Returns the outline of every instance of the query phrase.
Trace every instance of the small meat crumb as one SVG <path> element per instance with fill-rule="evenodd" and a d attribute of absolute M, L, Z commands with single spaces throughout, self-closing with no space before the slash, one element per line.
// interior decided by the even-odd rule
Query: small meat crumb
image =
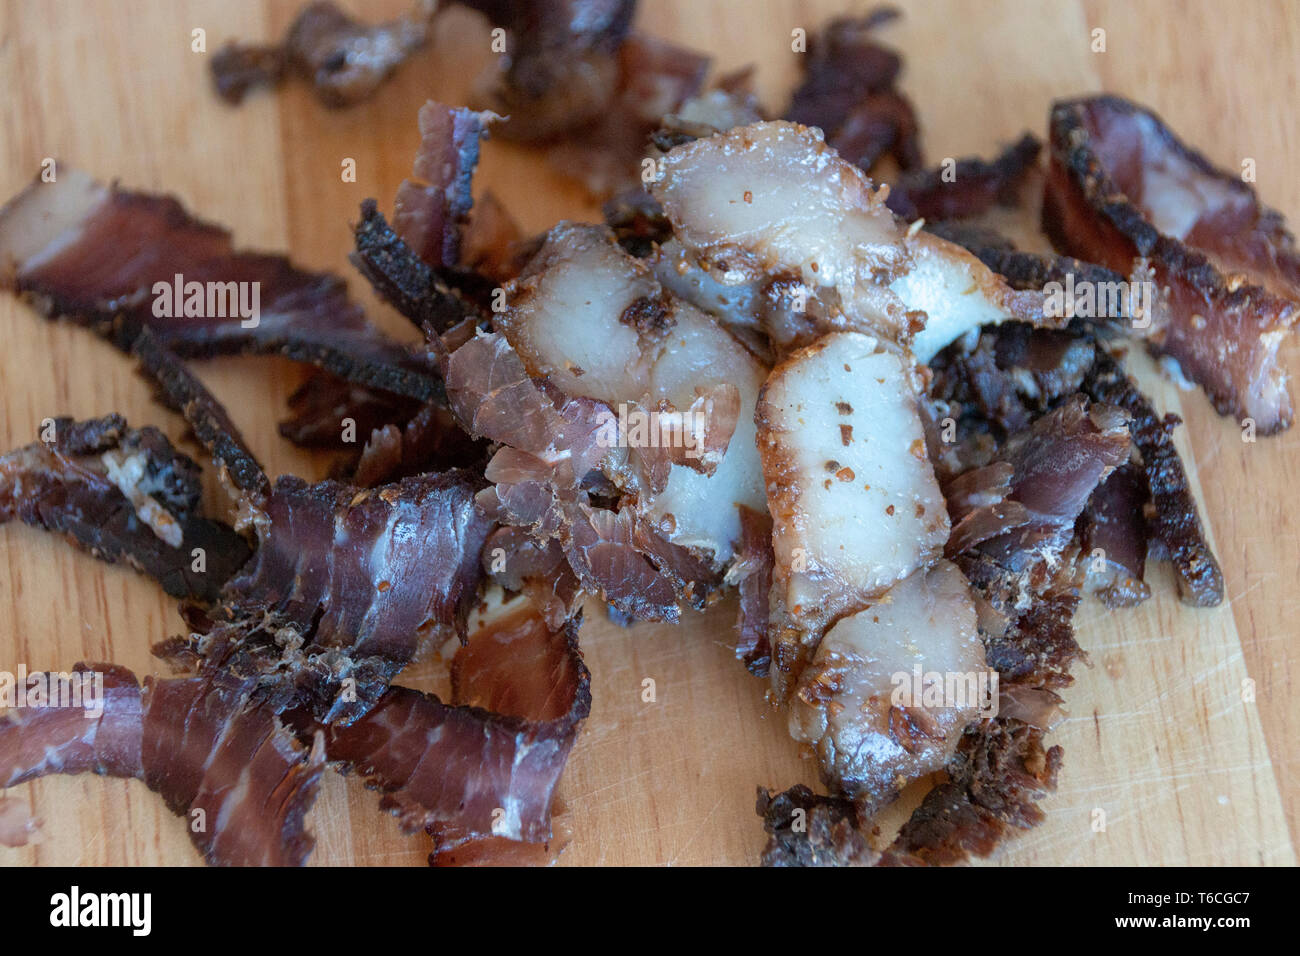
<path fill-rule="evenodd" d="M 836 472 L 836 477 L 843 482 L 853 481 L 855 475 L 852 469 L 846 466 Z"/>
<path fill-rule="evenodd" d="M 842 424 L 838 427 L 840 428 L 841 441 L 844 446 L 850 446 L 852 439 L 853 425 Z"/>
<path fill-rule="evenodd" d="M 892 516 L 895 512 L 895 508 L 891 503 L 885 510 L 888 515 Z"/>

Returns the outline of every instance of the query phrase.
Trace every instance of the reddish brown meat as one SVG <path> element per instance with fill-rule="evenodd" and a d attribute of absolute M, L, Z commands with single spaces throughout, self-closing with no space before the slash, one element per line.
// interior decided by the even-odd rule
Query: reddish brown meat
<path fill-rule="evenodd" d="M 1300 259 L 1280 214 L 1262 205 L 1251 186 L 1239 175 L 1215 168 L 1201 155 L 1180 141 L 1156 114 L 1115 96 L 1100 96 L 1056 103 L 1051 114 L 1051 162 L 1043 213 L 1044 227 L 1058 249 L 1126 275 L 1148 271 L 1163 295 L 1149 328 L 1139 329 L 1155 352 L 1175 358 L 1186 375 L 1203 387 L 1220 413 L 1252 418 L 1261 434 L 1288 428 L 1293 414 L 1284 371 L 1278 364 L 1278 348 L 1300 314 Z"/>
<path fill-rule="evenodd" d="M 204 517 L 200 505 L 199 468 L 190 458 L 176 451 L 162 433 L 151 427 L 133 431 L 119 415 L 82 422 L 63 417 L 47 421 L 48 438 L 0 456 L 0 523 L 13 520 L 63 534 L 68 540 L 108 563 L 124 562 L 157 580 L 169 595 L 210 603 L 217 598 L 223 585 L 247 561 L 251 549 L 227 524 Z"/>
<path fill-rule="evenodd" d="M 6 787 L 53 773 L 85 773 L 139 779 L 162 796 L 171 810 L 184 818 L 193 843 L 209 863 L 220 865 L 301 865 L 315 843 L 304 827 L 305 816 L 315 799 L 324 758 L 319 746 L 306 747 L 283 727 L 254 680 L 241 680 L 219 671 L 195 678 L 165 679 L 146 677 L 142 690 L 133 672 L 113 665 L 77 665 L 73 672 L 85 676 L 99 674 L 103 684 L 102 711 L 95 717 L 83 707 L 28 707 L 11 709 L 0 724 L 0 779 Z"/>

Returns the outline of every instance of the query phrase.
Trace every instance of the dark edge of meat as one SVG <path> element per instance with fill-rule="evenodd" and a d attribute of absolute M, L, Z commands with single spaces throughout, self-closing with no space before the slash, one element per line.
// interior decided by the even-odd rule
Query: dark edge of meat
<path fill-rule="evenodd" d="M 251 553 L 246 541 L 226 524 L 203 517 L 200 500 L 199 466 L 175 449 L 161 432 L 151 427 L 131 431 L 120 415 L 112 415 L 78 423 L 67 417 L 49 420 L 55 436 L 50 443 L 38 441 L 0 457 L 0 523 L 17 519 L 31 526 L 63 534 L 70 542 L 108 564 L 122 562 L 156 579 L 170 596 L 210 603 L 216 600 L 225 582 L 239 570 Z M 139 498 L 134 501 L 110 478 L 104 455 L 140 468 L 132 484 Z M 152 525 L 162 522 L 179 543 L 171 544 Z M 160 510 L 147 522 L 140 508 Z M 196 569 L 195 549 L 201 549 L 201 570 Z"/>
<path fill-rule="evenodd" d="M 426 263 L 394 232 L 378 209 L 374 199 L 366 199 L 361 205 L 361 219 L 354 228 L 355 251 L 349 258 L 370 283 L 380 297 L 422 330 L 427 326 L 441 334 L 464 319 L 477 317 L 477 310 L 460 296 L 447 287 L 434 270 Z"/>
<path fill-rule="evenodd" d="M 1055 788 L 1063 754 L 1061 746 L 1043 749 L 1043 731 L 1014 719 L 997 718 L 968 728 L 948 769 L 950 781 L 929 792 L 892 844 L 882 855 L 878 865 L 949 865 L 963 861 L 972 855 L 988 856 L 1010 832 L 1032 828 L 1045 818 L 1036 801 Z"/>
<path fill-rule="evenodd" d="M 260 501 L 270 494 L 270 484 L 262 467 L 249 449 L 224 408 L 178 358 L 158 342 L 149 330 L 142 330 L 135 340 L 133 351 L 143 370 L 158 386 L 167 405 L 182 414 L 200 442 L 213 456 L 223 475 L 234 487 Z"/>
<path fill-rule="evenodd" d="M 756 809 L 770 838 L 761 857 L 761 865 L 769 867 L 798 867 L 872 865 L 880 856 L 871 848 L 859 827 L 855 805 L 851 800 L 817 794 L 801 783 L 778 795 L 759 787 Z"/>
<path fill-rule="evenodd" d="M 1158 555 L 1172 562 L 1182 602 L 1199 607 L 1218 606 L 1224 599 L 1224 583 L 1221 569 L 1205 537 L 1195 499 L 1191 491 L 1185 470 L 1172 440 L 1172 430 L 1181 422 L 1175 414 L 1161 417 L 1114 358 L 1098 346 L 1096 361 L 1082 387 L 1095 399 L 1125 409 L 1130 415 L 1130 428 L 1143 461 L 1143 467 L 1154 507 L 1148 521 L 1150 536 L 1160 549 Z"/>
<path fill-rule="evenodd" d="M 1042 227 L 1056 248 L 1126 274 L 1146 269 L 1161 290 L 1160 319 L 1144 331 L 1148 349 L 1177 360 L 1183 372 L 1202 387 L 1219 414 L 1253 418 L 1260 433 L 1271 434 L 1288 428 L 1294 411 L 1286 387 L 1287 374 L 1278 364 L 1278 348 L 1285 333 L 1293 329 L 1300 314 L 1300 260 L 1279 213 L 1260 204 L 1252 188 L 1237 177 L 1216 169 L 1206 158 L 1181 142 L 1157 115 L 1119 97 L 1101 96 L 1055 103 L 1050 117 L 1051 157 L 1042 213 Z M 1093 108 L 1134 123 L 1153 123 L 1160 146 L 1203 176 L 1249 199 L 1256 219 L 1249 235 L 1265 240 L 1273 274 L 1291 291 L 1278 295 L 1250 269 L 1225 275 L 1211 256 L 1189 239 L 1181 240 L 1162 234 L 1124 191 L 1103 162 L 1088 121 Z"/>

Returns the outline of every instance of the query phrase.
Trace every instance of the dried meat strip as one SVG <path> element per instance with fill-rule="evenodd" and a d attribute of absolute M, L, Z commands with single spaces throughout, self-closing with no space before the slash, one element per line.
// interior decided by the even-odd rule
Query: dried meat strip
<path fill-rule="evenodd" d="M 402 181 L 396 194 L 393 221 L 394 230 L 420 258 L 434 268 L 455 266 L 460 262 L 462 239 L 473 202 L 471 191 L 473 174 L 479 159 L 480 144 L 491 122 L 500 119 L 496 114 L 452 107 L 430 100 L 417 112 L 421 141 L 413 165 L 412 178 Z"/>
<path fill-rule="evenodd" d="M 21 296 L 49 318 L 64 317 L 94 330 L 128 352 L 143 329 L 150 329 L 160 343 L 182 357 L 206 357 L 221 354 L 275 354 L 321 367 L 352 381 L 424 401 L 437 400 L 442 385 L 421 355 L 384 335 L 347 296 L 344 282 L 333 274 L 304 272 L 281 256 L 236 252 L 227 229 L 195 219 L 175 198 L 101 185 L 79 171 L 59 170 L 57 183 L 35 182 L 0 210 L 0 284 Z"/>
<path fill-rule="evenodd" d="M 1218 606 L 1224 599 L 1224 582 L 1220 567 L 1206 537 L 1187 474 L 1172 439 L 1172 432 L 1181 420 L 1171 413 L 1161 417 L 1115 359 L 1099 347 L 1096 359 L 1082 387 L 1097 400 L 1122 408 L 1129 414 L 1134 443 L 1141 457 L 1142 467 L 1152 506 L 1146 520 L 1146 527 L 1155 552 L 1152 556 L 1167 559 L 1172 563 L 1181 601 L 1196 606 Z"/>
<path fill-rule="evenodd" d="M 461 322 L 477 316 L 477 309 L 448 286 L 428 264 L 389 226 L 372 198 L 362 203 L 361 219 L 354 229 L 355 250 L 350 259 L 373 286 L 377 294 L 418 327 L 441 334 Z"/>
<path fill-rule="evenodd" d="M 885 155 L 892 155 L 903 171 L 920 168 L 919 126 L 911 102 L 894 88 L 903 63 L 898 54 L 873 40 L 874 29 L 898 17 L 897 9 L 882 6 L 861 17 L 841 17 L 833 20 L 810 38 L 803 60 L 804 75 L 783 117 L 801 125 L 821 127 L 828 141 L 846 160 L 867 170 Z"/>
<path fill-rule="evenodd" d="M 1202 387 L 1220 413 L 1251 418 L 1265 435 L 1287 428 L 1292 420 L 1292 405 L 1277 350 L 1300 316 L 1300 258 L 1280 213 L 1264 206 L 1242 176 L 1218 169 L 1176 137 L 1156 114 L 1116 96 L 1099 96 L 1055 103 L 1051 115 L 1051 160 L 1043 211 L 1043 227 L 1058 249 L 1142 281 L 1155 282 L 1161 300 L 1142 333 L 1154 352 L 1175 358 L 1186 375 Z"/>
<path fill-rule="evenodd" d="M 317 794 L 325 757 L 319 744 L 304 745 L 277 719 L 272 701 L 264 696 L 258 682 L 215 671 L 198 677 L 169 679 L 146 677 L 142 688 L 133 672 L 119 666 L 77 664 L 71 676 L 84 687 L 98 679 L 102 693 L 91 691 L 91 706 L 50 705 L 9 708 L 0 722 L 0 779 L 6 787 L 51 774 L 94 774 L 140 780 L 164 798 L 170 810 L 185 818 L 192 842 L 210 864 L 289 866 L 304 863 L 315 842 L 305 827 L 305 817 Z"/>
<path fill-rule="evenodd" d="M 123 562 L 158 580 L 168 595 L 209 603 L 216 600 L 224 583 L 238 571 L 252 553 L 244 539 L 224 523 L 204 517 L 200 504 L 199 468 L 191 459 L 175 450 L 165 436 L 152 426 L 134 431 L 119 414 L 77 423 L 69 418 L 49 419 L 43 432 L 48 441 L 39 441 L 0 456 L 0 523 L 15 520 L 61 534 L 77 546 L 110 563 Z"/>
<path fill-rule="evenodd" d="M 577 646 L 578 618 L 552 632 L 538 616 L 525 612 L 484 628 L 459 651 L 453 663 L 455 706 L 441 702 L 436 696 L 400 687 L 391 688 L 368 714 L 346 727 L 335 725 L 324 729 L 326 758 L 359 775 L 383 794 L 382 807 L 395 815 L 406 832 L 427 828 L 434 834 L 437 852 L 445 852 L 470 841 L 492 836 L 537 844 L 552 839 L 550 816 L 554 791 L 580 726 L 590 711 L 590 677 Z"/>

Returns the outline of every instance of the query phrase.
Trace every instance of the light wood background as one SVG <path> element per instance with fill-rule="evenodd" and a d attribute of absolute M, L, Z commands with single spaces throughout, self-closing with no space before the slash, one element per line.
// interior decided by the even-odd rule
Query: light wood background
<path fill-rule="evenodd" d="M 1226 575 L 1229 603 L 1208 612 L 1181 607 L 1164 568 L 1151 573 L 1157 597 L 1133 612 L 1084 608 L 1077 629 L 1091 660 L 1067 695 L 1069 718 L 1055 733 L 1067 752 L 1059 791 L 1045 800 L 1046 824 L 1006 846 L 993 862 L 1008 864 L 1293 864 L 1300 811 L 1300 654 L 1297 650 L 1300 430 L 1250 444 L 1197 393 L 1180 393 L 1144 366 L 1144 380 L 1161 405 L 1188 420 L 1177 436 Z M 22 189 L 47 155 L 133 187 L 174 192 L 201 215 L 230 225 L 243 247 L 289 250 L 300 264 L 340 271 L 363 301 L 375 302 L 345 259 L 359 202 L 372 195 L 387 209 L 418 144 L 415 112 L 427 96 L 459 102 L 489 48 L 463 13 L 445 20 L 436 43 L 361 109 L 327 112 L 301 84 L 230 109 L 211 93 L 207 56 L 190 51 L 192 29 L 206 29 L 209 54 L 228 39 L 276 38 L 296 13 L 297 0 L 198 2 L 2 0 L 0 24 L 0 195 Z M 905 17 L 882 35 L 907 55 L 902 86 L 918 105 L 928 161 L 992 151 L 1027 127 L 1042 136 L 1053 97 L 1107 89 L 1146 101 L 1220 165 L 1255 158 L 1262 197 L 1300 224 L 1299 5 L 1293 3 L 1019 2 L 904 2 Z M 764 840 L 753 806 L 755 786 L 814 782 L 815 773 L 762 702 L 762 686 L 731 658 L 731 600 L 676 627 L 614 628 L 594 606 L 582 640 L 594 677 L 594 709 L 564 776 L 559 824 L 571 837 L 564 864 L 746 864 L 755 860 Z M 0 668 L 58 668 L 80 659 L 111 660 L 150 673 L 149 645 L 183 627 L 171 601 L 149 580 L 99 563 L 43 532 L 9 525 L 0 529 Z M 29 443 L 45 415 L 95 416 L 114 410 L 180 435 L 180 420 L 156 406 L 126 359 L 83 330 L 47 324 L 8 297 L 0 298 L 0 448 Z M 184 827 L 141 783 L 79 777 L 46 779 L 14 790 L 44 821 L 44 843 L 0 853 L 4 864 L 196 864 Z M 638 24 L 648 31 L 713 52 L 722 70 L 755 61 L 765 102 L 779 110 L 797 73 L 789 32 L 866 5 L 835 0 L 645 0 Z M 424 836 L 403 837 L 358 782 L 329 774 L 312 816 L 317 865 L 422 864 L 429 849 Z M 281 441 L 274 427 L 301 372 L 277 359 L 208 362 L 201 369 L 271 472 L 319 476 L 327 464 Z M 489 142 L 476 185 L 494 189 L 529 231 L 596 213 L 576 186 L 547 170 L 529 150 Z M 347 3 L 371 18 L 398 12 L 402 3 Z M 375 304 L 377 321 L 408 336 L 403 320 Z M 357 160 L 358 183 L 342 183 L 338 172 L 345 156 Z M 440 685 L 437 665 L 416 668 L 424 686 Z M 1092 29 L 1107 30 L 1107 52 L 1090 52 Z M 642 703 L 642 680 L 655 679 L 658 699 Z M 1254 681 L 1255 700 L 1242 700 L 1245 680 Z"/>

